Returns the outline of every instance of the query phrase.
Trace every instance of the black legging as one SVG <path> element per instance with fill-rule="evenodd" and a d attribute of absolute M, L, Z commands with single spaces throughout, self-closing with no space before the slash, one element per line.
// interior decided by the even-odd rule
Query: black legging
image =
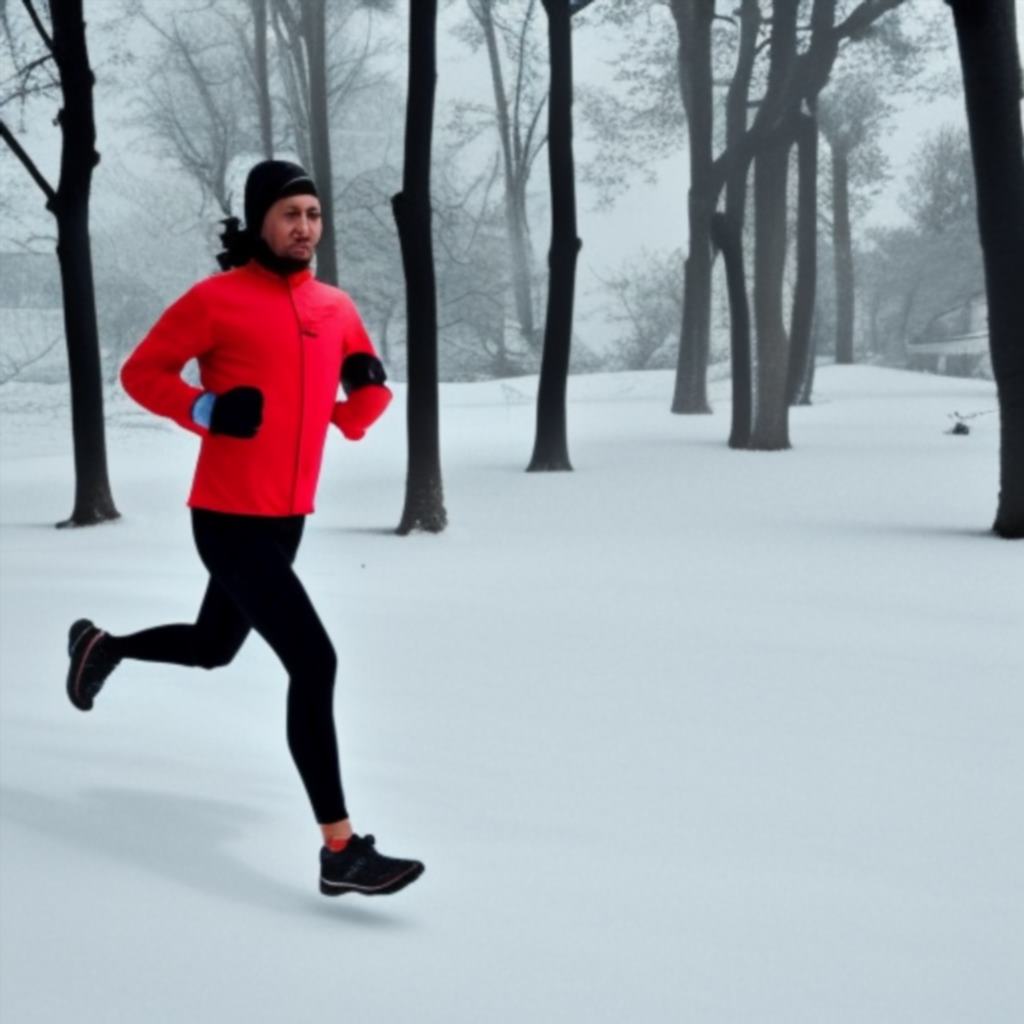
<path fill-rule="evenodd" d="M 239 515 L 192 509 L 193 534 L 198 552 L 211 577 L 196 622 L 156 627 L 122 637 L 111 637 L 111 652 L 119 657 L 211 668 L 229 664 L 253 627 L 277 654 L 288 673 L 287 734 L 289 747 L 319 823 L 335 822 L 347 817 L 341 782 L 333 714 L 333 691 L 337 660 L 331 641 L 292 565 L 303 533 L 304 516 L 274 517 Z"/>

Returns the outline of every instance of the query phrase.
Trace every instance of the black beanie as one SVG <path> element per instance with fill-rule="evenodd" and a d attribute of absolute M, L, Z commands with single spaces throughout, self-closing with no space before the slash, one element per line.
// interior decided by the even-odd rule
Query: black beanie
<path fill-rule="evenodd" d="M 312 179 L 300 165 L 286 161 L 268 160 L 256 164 L 250 171 L 246 180 L 244 206 L 246 228 L 255 239 L 260 236 L 263 220 L 270 207 L 281 198 L 302 194 L 318 196 L 316 186 Z"/>
<path fill-rule="evenodd" d="M 225 228 L 220 237 L 225 249 L 216 256 L 223 271 L 244 265 L 252 258 L 278 273 L 291 273 L 307 265 L 304 261 L 297 261 L 275 256 L 261 237 L 262 224 L 267 211 L 278 199 L 301 194 L 318 195 L 315 184 L 301 166 L 287 161 L 269 160 L 257 164 L 251 169 L 246 180 L 244 206 L 246 224 L 243 230 L 237 218 L 231 217 L 221 221 Z"/>

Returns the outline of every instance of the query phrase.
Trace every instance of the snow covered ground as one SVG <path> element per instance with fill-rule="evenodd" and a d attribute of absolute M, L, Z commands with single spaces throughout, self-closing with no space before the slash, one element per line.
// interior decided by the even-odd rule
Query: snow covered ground
<path fill-rule="evenodd" d="M 0 390 L 0 1016 L 4 1024 L 240 1022 L 642 1022 L 894 1022 L 1012 1024 L 1024 1020 L 1024 652 L 1024 548 L 989 535 L 997 487 L 997 423 L 993 385 L 877 369 L 824 367 L 813 406 L 792 412 L 793 451 L 769 454 L 728 451 L 728 383 L 715 384 L 713 417 L 669 416 L 671 373 L 605 375 L 571 380 L 571 474 L 528 475 L 535 380 L 444 387 L 443 456 L 450 529 L 441 536 L 395 537 L 405 470 L 401 402 L 363 444 L 330 437 L 317 508 L 296 563 L 339 649 L 338 719 L 345 781 L 357 829 L 375 832 L 383 849 L 424 859 L 424 879 L 395 898 L 326 900 L 315 890 L 318 837 L 285 745 L 283 670 L 256 637 L 230 667 L 213 672 L 124 662 L 89 716 L 73 711 L 63 692 L 66 626 L 84 614 L 116 633 L 193 617 L 205 583 L 184 507 L 197 439 L 113 398 L 108 453 L 121 522 L 90 530 L 54 531 L 72 503 L 67 417 L 62 389 L 10 384 Z M 947 435 L 951 412 L 979 413 L 968 436 Z"/>

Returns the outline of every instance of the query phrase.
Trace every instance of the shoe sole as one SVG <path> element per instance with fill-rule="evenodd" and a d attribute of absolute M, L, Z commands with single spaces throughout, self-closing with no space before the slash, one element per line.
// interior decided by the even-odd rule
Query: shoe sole
<path fill-rule="evenodd" d="M 70 702 L 79 710 L 85 712 L 92 709 L 94 701 L 82 699 L 79 693 L 81 673 L 93 646 L 104 633 L 89 620 L 81 619 L 73 623 L 69 630 L 68 639 L 68 652 L 71 659 L 67 677 L 67 692 Z M 75 658 L 75 653 L 91 630 L 94 635 L 86 641 L 86 646 L 80 658 Z"/>
<path fill-rule="evenodd" d="M 368 896 L 394 894 L 409 885 L 424 873 L 424 865 L 416 864 L 397 878 L 381 886 L 372 888 L 362 887 L 345 883 L 333 883 L 320 877 L 320 891 L 323 895 L 335 897 L 351 893 L 356 893 Z"/>

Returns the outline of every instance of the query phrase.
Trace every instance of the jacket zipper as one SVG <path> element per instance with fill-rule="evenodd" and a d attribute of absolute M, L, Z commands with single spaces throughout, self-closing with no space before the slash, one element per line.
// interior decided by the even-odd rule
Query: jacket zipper
<path fill-rule="evenodd" d="M 300 372 L 299 391 L 299 427 L 296 440 L 293 476 L 293 484 L 291 492 L 290 509 L 291 514 L 295 514 L 296 498 L 304 423 L 305 389 L 305 363 L 303 337 L 303 327 L 295 301 L 291 284 L 286 279 L 285 284 L 296 321 L 299 352 L 299 368 Z"/>

